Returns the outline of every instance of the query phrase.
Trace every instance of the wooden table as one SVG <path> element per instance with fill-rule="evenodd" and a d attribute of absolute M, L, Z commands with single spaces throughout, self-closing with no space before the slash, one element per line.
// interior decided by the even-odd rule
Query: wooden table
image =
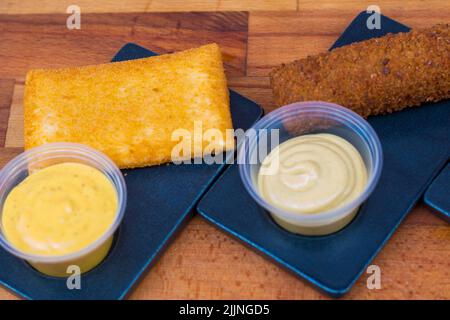
<path fill-rule="evenodd" d="M 269 70 L 278 64 L 327 50 L 354 17 L 373 1 L 345 0 L 221 0 L 129 0 L 125 1 L 53 0 L 1 0 L 0 5 L 0 161 L 2 165 L 22 150 L 23 141 L 22 132 L 22 99 L 26 72 L 31 68 L 72 66 L 107 62 L 125 42 L 135 42 L 160 53 L 179 50 L 215 41 L 219 43 L 224 53 L 229 86 L 259 103 L 268 111 L 273 109 L 267 75 Z M 156 298 L 189 299 L 322 299 L 328 298 L 305 282 L 286 272 L 207 223 L 198 217 L 194 217 L 131 295 L 132 299 Z M 381 267 L 382 275 L 382 290 L 368 290 L 366 286 L 367 275 L 363 275 L 345 299 L 417 299 L 421 298 L 450 299 L 450 226 L 433 215 L 431 210 L 420 203 L 411 213 L 373 263 Z M 446 0 L 378 0 L 382 13 L 413 27 L 427 27 L 439 22 L 450 22 L 450 2 Z M 67 6 L 76 3 L 81 9 L 81 30 L 66 29 Z M 15 299 L 13 295 L 1 287 L 0 299 Z"/>

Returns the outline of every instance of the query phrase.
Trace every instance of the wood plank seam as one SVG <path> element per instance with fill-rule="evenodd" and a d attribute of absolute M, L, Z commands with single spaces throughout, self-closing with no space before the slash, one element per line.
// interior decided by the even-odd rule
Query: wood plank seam
<path fill-rule="evenodd" d="M 9 117 L 10 113 L 10 109 L 12 102 L 14 89 L 15 81 L 14 79 L 0 79 L 0 144 L 3 148 L 5 146 Z"/>

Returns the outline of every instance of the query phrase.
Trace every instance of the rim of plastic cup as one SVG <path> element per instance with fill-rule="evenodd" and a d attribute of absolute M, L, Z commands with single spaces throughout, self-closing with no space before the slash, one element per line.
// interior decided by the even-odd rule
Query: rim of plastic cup
<path fill-rule="evenodd" d="M 359 115 L 347 108 L 333 103 L 318 101 L 310 101 L 293 103 L 279 108 L 269 113 L 254 124 L 252 130 L 268 129 L 275 123 L 279 123 L 289 118 L 301 116 L 303 114 L 330 115 L 330 120 L 342 120 L 349 123 L 353 126 L 352 130 L 360 136 L 363 135 L 362 139 L 368 147 L 371 154 L 370 158 L 373 163 L 373 167 L 368 180 L 364 189 L 359 196 L 344 206 L 314 214 L 306 213 L 295 213 L 286 211 L 272 205 L 262 198 L 259 193 L 251 178 L 249 160 L 251 146 L 257 143 L 258 132 L 256 135 L 250 135 L 248 130 L 245 134 L 243 141 L 239 147 L 238 152 L 238 163 L 240 175 L 245 188 L 256 202 L 268 211 L 288 220 L 295 222 L 316 223 L 323 220 L 332 221 L 350 213 L 364 202 L 372 192 L 376 186 L 380 177 L 383 164 L 383 154 L 381 144 L 376 133 L 369 123 Z"/>
<path fill-rule="evenodd" d="M 103 170 L 108 173 L 102 172 L 114 184 L 118 199 L 118 205 L 115 220 L 109 228 L 102 236 L 92 243 L 78 251 L 69 254 L 53 256 L 45 255 L 32 254 L 21 251 L 8 241 L 2 231 L 0 234 L 0 244 L 5 250 L 18 257 L 28 261 L 44 263 L 56 263 L 74 260 L 88 254 L 105 242 L 115 232 L 123 218 L 126 206 L 127 194 L 125 181 L 121 172 L 114 162 L 104 154 L 97 150 L 86 145 L 76 143 L 62 142 L 45 144 L 28 150 L 20 154 L 14 158 L 3 167 L 0 172 L 0 190 L 2 190 L 9 177 L 14 174 L 19 170 L 23 170 L 23 166 L 30 162 L 29 160 L 34 158 L 45 159 L 46 155 L 50 159 L 54 159 L 67 157 L 76 158 L 82 160 L 87 158 L 98 165 Z M 0 229 L 4 228 L 0 220 Z"/>

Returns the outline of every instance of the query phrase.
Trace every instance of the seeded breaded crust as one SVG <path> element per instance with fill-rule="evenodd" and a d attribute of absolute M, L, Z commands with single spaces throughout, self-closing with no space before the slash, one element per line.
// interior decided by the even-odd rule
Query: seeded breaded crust
<path fill-rule="evenodd" d="M 234 140 L 226 136 L 227 129 L 232 129 L 228 90 L 219 45 L 209 44 L 201 47 L 175 53 L 141 59 L 91 66 L 50 70 L 32 70 L 27 74 L 24 107 L 25 148 L 28 149 L 48 142 L 75 142 L 89 145 L 105 153 L 121 168 L 143 167 L 193 157 L 201 157 L 206 149 L 218 152 L 234 148 Z M 187 152 L 173 158 L 172 153 L 175 146 L 182 142 L 182 137 L 172 136 L 177 129 L 182 133 L 189 133 L 194 141 L 203 145 L 199 148 L 191 146 L 191 153 Z M 217 129 L 223 136 L 210 142 L 206 141 L 200 130 L 194 130 L 200 126 L 204 133 L 210 129 Z"/>
<path fill-rule="evenodd" d="M 427 29 L 415 30 L 406 33 L 390 34 L 380 38 L 376 38 L 335 49 L 330 52 L 312 56 L 283 65 L 273 70 L 270 75 L 274 99 L 276 106 L 283 106 L 294 102 L 318 100 L 336 103 L 351 109 L 364 117 L 396 111 L 413 106 L 417 106 L 424 102 L 438 101 L 443 99 L 450 98 L 450 24 L 439 24 Z"/>

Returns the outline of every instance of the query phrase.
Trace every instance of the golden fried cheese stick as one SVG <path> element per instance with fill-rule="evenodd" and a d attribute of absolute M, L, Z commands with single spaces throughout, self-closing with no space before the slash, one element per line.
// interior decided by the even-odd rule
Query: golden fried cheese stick
<path fill-rule="evenodd" d="M 450 98 L 450 24 L 439 24 L 427 29 L 415 30 L 406 33 L 390 34 L 380 38 L 376 38 L 335 49 L 330 52 L 312 56 L 283 65 L 271 71 L 271 83 L 275 103 L 277 107 L 299 101 L 318 100 L 332 102 L 345 106 L 365 117 L 372 115 L 388 113 L 424 103 Z"/>

